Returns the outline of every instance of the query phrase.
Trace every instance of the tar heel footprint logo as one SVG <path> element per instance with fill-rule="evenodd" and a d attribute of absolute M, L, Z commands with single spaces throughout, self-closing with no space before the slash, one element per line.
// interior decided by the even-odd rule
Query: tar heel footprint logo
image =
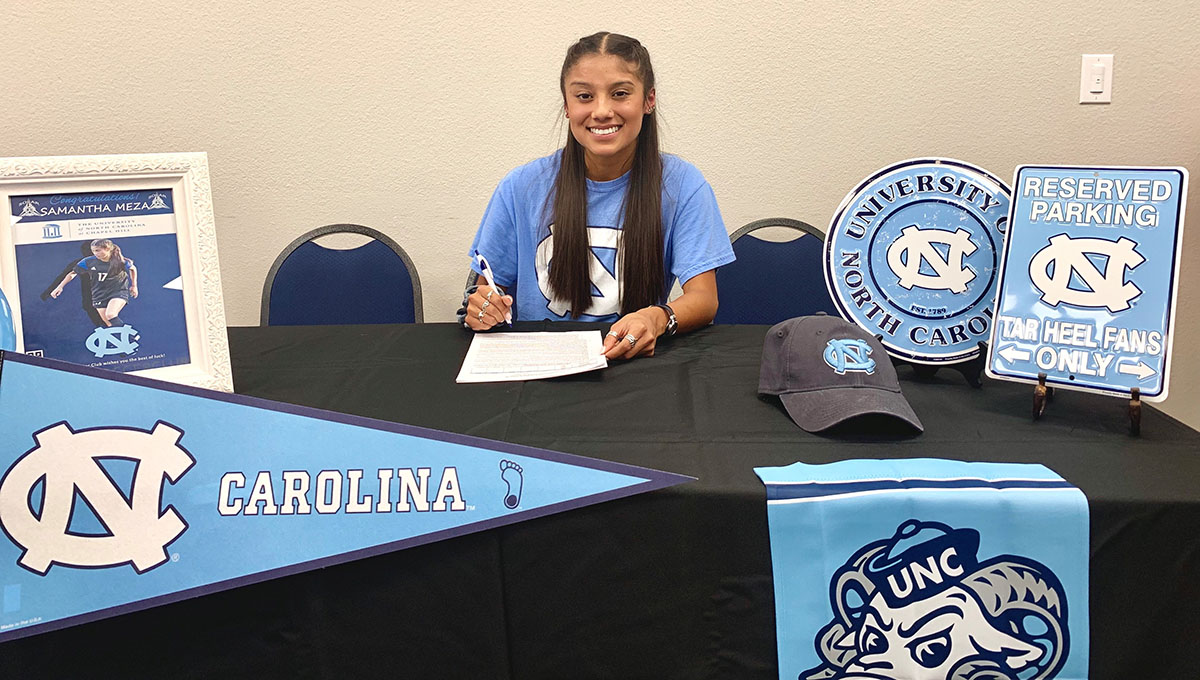
<path fill-rule="evenodd" d="M 1065 234 L 1059 234 L 1049 239 L 1049 244 L 1034 255 L 1029 266 L 1030 279 L 1042 295 L 1041 301 L 1054 307 L 1060 303 L 1089 308 L 1106 308 L 1113 313 L 1129 309 L 1133 300 L 1142 294 L 1142 290 L 1132 282 L 1125 280 L 1125 270 L 1133 270 L 1146 260 L 1136 249 L 1137 242 L 1123 236 L 1115 241 L 1099 238 L 1072 238 Z M 1086 289 L 1071 285 L 1076 280 L 1081 281 Z M 1096 266 L 1095 261 L 1103 262 L 1104 272 Z"/>
<path fill-rule="evenodd" d="M 86 348 L 98 358 L 120 354 L 127 355 L 132 355 L 139 347 L 140 334 L 133 326 L 127 326 L 102 327 L 96 328 L 85 341 Z"/>
<path fill-rule="evenodd" d="M 847 371 L 873 374 L 877 363 L 868 356 L 872 353 L 872 348 L 863 339 L 832 339 L 827 344 L 823 354 L 824 361 L 839 375 L 844 375 Z"/>
<path fill-rule="evenodd" d="M 902 236 L 892 243 L 887 252 L 887 262 L 902 288 L 910 290 L 915 287 L 933 290 L 945 290 L 954 293 L 966 293 L 967 285 L 977 276 L 970 268 L 964 265 L 964 257 L 973 253 L 978 248 L 971 242 L 969 232 L 963 229 L 952 232 L 935 229 L 920 229 L 916 224 L 902 229 Z M 948 253 L 944 259 L 934 243 L 948 246 Z M 933 273 L 925 273 L 926 265 Z"/>
<path fill-rule="evenodd" d="M 893 537 L 868 544 L 851 556 L 835 573 L 829 586 L 834 618 L 816 634 L 815 647 L 823 663 L 800 674 L 799 680 L 854 680 L 870 678 L 917 680 L 1047 680 L 1056 676 L 1065 663 L 1069 649 L 1066 594 L 1058 577 L 1042 564 L 1022 556 L 1002 555 L 980 562 L 977 556 L 981 536 L 973 528 L 954 529 L 942 523 L 910 519 L 901 524 Z"/>
<path fill-rule="evenodd" d="M 165 548 L 183 534 L 188 525 L 173 507 L 161 508 L 165 481 L 176 484 L 196 461 L 179 443 L 184 432 L 161 420 L 149 431 L 115 427 L 74 431 L 63 421 L 32 435 L 37 445 L 17 460 L 0 481 L 0 524 L 12 542 L 24 550 L 17 564 L 37 574 L 45 575 L 53 564 L 84 568 L 113 567 L 130 564 L 139 575 L 164 563 L 169 559 Z M 106 458 L 135 461 L 137 467 L 127 496 L 100 463 Z M 94 535 L 71 532 L 74 514 L 84 511 L 76 500 L 82 500 L 103 526 L 105 533 Z M 34 503 L 40 489 L 40 502 Z"/>
<path fill-rule="evenodd" d="M 523 468 L 515 462 L 508 460 L 500 460 L 501 479 L 508 485 L 504 498 L 504 506 L 511 510 L 519 506 L 523 490 Z"/>

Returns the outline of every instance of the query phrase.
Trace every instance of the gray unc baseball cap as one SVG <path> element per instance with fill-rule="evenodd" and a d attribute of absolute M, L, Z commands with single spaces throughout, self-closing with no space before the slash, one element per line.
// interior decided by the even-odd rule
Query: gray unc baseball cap
<path fill-rule="evenodd" d="M 871 414 L 881 414 L 895 417 L 923 432 L 923 426 L 903 395 L 891 360 L 879 340 L 856 325 L 834 316 L 816 315 L 789 319 L 773 326 L 765 338 L 760 371 L 759 394 L 778 396 L 789 415 L 804 430 L 816 433 L 856 416 Z"/>

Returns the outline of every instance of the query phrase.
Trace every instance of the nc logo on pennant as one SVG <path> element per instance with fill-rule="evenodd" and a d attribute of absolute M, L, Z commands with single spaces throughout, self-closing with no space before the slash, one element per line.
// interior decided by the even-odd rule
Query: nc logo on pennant
<path fill-rule="evenodd" d="M 160 508 L 164 484 L 177 482 L 196 462 L 178 443 L 183 433 L 169 424 L 160 422 L 149 433 L 127 428 L 100 428 L 75 432 L 64 422 L 33 434 L 37 445 L 10 467 L 0 483 L 0 523 L 12 541 L 25 550 L 17 563 L 35 573 L 45 575 L 53 563 L 74 567 L 102 568 L 131 564 L 139 574 L 154 568 L 168 560 L 165 548 L 185 531 L 188 525 L 173 507 Z M 135 461 L 137 469 L 127 497 L 100 464 L 104 457 Z M 75 513 L 82 510 L 76 498 L 92 510 L 106 531 L 101 535 L 86 535 L 69 531 Z"/>

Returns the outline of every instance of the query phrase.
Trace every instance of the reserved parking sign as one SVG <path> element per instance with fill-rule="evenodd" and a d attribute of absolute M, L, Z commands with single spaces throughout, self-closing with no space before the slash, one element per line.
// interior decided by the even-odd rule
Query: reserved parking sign
<path fill-rule="evenodd" d="M 1147 401 L 1162 401 L 1167 395 L 1171 344 L 1188 172 L 1183 168 L 1090 167 L 1028 165 L 1017 167 L 987 365 L 988 376 L 1035 383 L 1044 372 L 1047 384 L 1114 395 L 1129 395 L 1135 387 Z"/>

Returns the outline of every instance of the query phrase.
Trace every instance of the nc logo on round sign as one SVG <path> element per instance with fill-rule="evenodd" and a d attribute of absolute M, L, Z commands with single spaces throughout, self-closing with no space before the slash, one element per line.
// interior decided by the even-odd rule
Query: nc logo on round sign
<path fill-rule="evenodd" d="M 914 362 L 935 364 L 965 361 L 979 355 L 978 342 L 987 340 L 991 328 L 996 277 L 1011 195 L 1009 188 L 988 172 L 966 163 L 948 159 L 929 158 L 905 161 L 885 168 L 862 182 L 845 198 L 831 222 L 826 241 L 825 268 L 827 286 L 843 317 L 880 336 L 888 353 Z"/>

